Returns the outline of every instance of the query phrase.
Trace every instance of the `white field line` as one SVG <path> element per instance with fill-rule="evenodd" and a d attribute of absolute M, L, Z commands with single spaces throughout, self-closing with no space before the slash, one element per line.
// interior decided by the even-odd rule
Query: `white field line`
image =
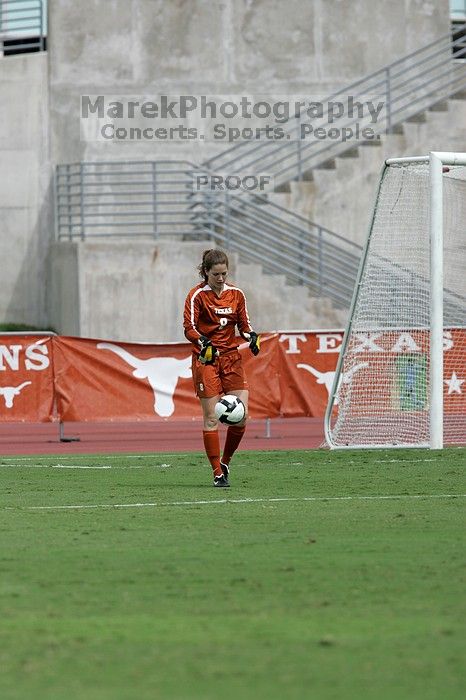
<path fill-rule="evenodd" d="M 141 458 L 155 458 L 159 455 L 156 453 L 149 453 L 145 454 L 141 453 L 137 454 L 128 454 L 122 453 L 120 454 L 94 455 L 97 457 L 114 459 Z M 0 455 L 0 462 L 25 462 L 40 459 L 54 458 L 54 456 L 46 455 L 41 456 L 39 455 L 32 455 L 29 457 L 17 457 L 13 456 L 9 457 Z M 181 452 L 179 453 L 160 453 L 164 457 L 169 457 L 192 456 L 193 452 L 185 453 Z M 71 459 L 76 459 L 78 455 L 74 454 L 75 455 L 59 455 L 58 458 L 62 460 Z"/>
<path fill-rule="evenodd" d="M 25 467 L 29 469 L 40 469 L 44 468 L 63 469 L 111 469 L 115 467 L 107 465 L 74 465 L 52 464 L 25 465 L 11 464 L 0 464 L 0 469 L 11 468 L 21 468 Z M 121 467 L 124 468 L 144 468 L 142 467 Z"/>
<path fill-rule="evenodd" d="M 374 460 L 374 464 L 393 463 L 400 463 L 409 464 L 419 462 L 434 462 L 438 461 L 438 458 L 430 458 L 426 459 L 417 460 L 403 459 L 396 459 L 378 460 Z"/>
<path fill-rule="evenodd" d="M 10 464 L 0 464 L 0 469 L 11 468 L 18 468 L 39 469 L 43 468 L 64 469 L 140 469 L 166 468 L 172 466 L 169 464 L 164 464 L 131 466 L 125 465 L 77 465 L 55 464 L 40 464 L 36 465 Z"/>
<path fill-rule="evenodd" d="M 106 465 L 99 466 L 97 465 L 69 465 L 57 464 L 55 465 L 50 465 L 49 464 L 50 468 L 61 469 L 112 469 L 112 466 Z M 49 465 L 37 465 L 39 466 L 43 466 L 47 467 Z"/>
<path fill-rule="evenodd" d="M 465 498 L 466 494 L 427 494 L 413 495 L 401 494 L 397 495 L 349 496 L 284 497 L 268 498 L 220 499 L 188 501 L 154 502 L 119 504 L 102 504 L 39 506 L 31 506 L 24 508 L 28 510 L 49 510 L 90 509 L 132 508 L 155 507 L 213 505 L 236 504 L 265 503 L 299 502 L 346 501 L 409 500 L 432 499 L 442 499 Z M 16 508 L 7 507 L 3 510 L 12 510 Z"/>
<path fill-rule="evenodd" d="M 21 466 L 35 468 L 47 468 L 51 467 L 58 468 L 107 468 L 134 469 L 153 468 L 154 466 L 161 467 L 172 466 L 164 463 L 160 465 L 112 465 L 112 467 L 105 466 L 101 467 L 97 466 L 86 466 L 61 464 L 57 465 L 45 464 L 22 464 L 22 462 L 34 460 L 37 456 L 29 458 L 7 458 L 0 457 L 0 467 Z M 377 460 L 373 460 L 372 464 L 399 463 L 408 465 L 412 464 L 434 462 L 438 461 L 438 458 L 404 459 L 398 459 Z M 141 457 L 141 455 L 112 455 L 110 459 L 121 459 Z M 190 453 L 163 453 L 163 457 L 175 457 L 192 455 Z M 302 466 L 303 462 L 292 462 L 289 466 Z M 354 464 L 358 461 L 349 459 L 347 464 Z M 334 464 L 332 460 L 327 460 L 322 464 Z M 61 461 L 67 457 L 60 456 Z M 75 459 L 76 455 L 69 457 Z"/>
<path fill-rule="evenodd" d="M 98 455 L 94 455 L 97 457 L 108 458 L 114 460 L 122 460 L 132 458 L 156 458 L 161 456 L 166 457 L 177 457 L 192 456 L 194 452 L 178 452 L 174 453 L 150 453 L 128 454 L 122 453 L 118 454 Z M 28 462 L 36 460 L 40 458 L 44 459 L 53 458 L 53 455 L 34 455 L 22 457 L 8 456 L 0 456 L 0 463 L 9 462 Z M 373 463 L 393 463 L 397 462 L 411 464 L 437 461 L 438 458 L 404 459 L 398 459 L 373 460 Z M 77 455 L 60 455 L 59 460 L 76 459 Z M 464 449 L 461 447 L 447 448 L 453 450 L 459 450 Z M 347 463 L 355 463 L 355 459 L 349 459 Z M 327 459 L 326 464 L 333 464 L 333 461 Z M 276 452 L 279 450 L 271 450 L 271 452 Z M 299 463 L 291 463 L 298 465 Z"/>

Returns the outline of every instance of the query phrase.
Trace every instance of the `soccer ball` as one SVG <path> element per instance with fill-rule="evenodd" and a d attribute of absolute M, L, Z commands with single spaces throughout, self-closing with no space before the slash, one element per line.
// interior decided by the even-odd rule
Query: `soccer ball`
<path fill-rule="evenodd" d="M 242 401 L 236 395 L 225 395 L 215 404 L 215 414 L 218 420 L 223 423 L 229 425 L 237 424 L 242 421 L 245 415 L 245 407 Z"/>

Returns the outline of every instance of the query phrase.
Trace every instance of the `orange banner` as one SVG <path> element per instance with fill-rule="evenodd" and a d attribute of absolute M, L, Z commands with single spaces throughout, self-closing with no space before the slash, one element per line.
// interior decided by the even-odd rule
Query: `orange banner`
<path fill-rule="evenodd" d="M 355 395 L 363 396 L 370 395 L 372 408 L 381 414 L 405 411 L 427 411 L 429 404 L 429 333 L 424 330 L 412 330 L 408 332 L 392 331 L 354 333 L 348 347 L 353 357 L 352 369 L 344 375 L 351 374 L 350 391 Z M 466 415 L 466 371 L 466 331 L 462 329 L 445 329 L 443 333 L 443 414 Z M 352 413 L 365 412 L 367 408 L 363 401 L 355 401 L 352 409 Z"/>
<path fill-rule="evenodd" d="M 339 352 L 343 338 L 343 331 L 322 331 L 320 332 L 285 332 L 278 334 L 280 361 L 281 414 L 286 417 L 303 416 L 324 416 L 329 394 L 332 386 Z"/>
<path fill-rule="evenodd" d="M 51 336 L 19 335 L 0 335 L 0 422 L 44 422 L 54 420 L 53 356 Z"/>
<path fill-rule="evenodd" d="M 425 410 L 428 402 L 428 332 L 420 330 L 404 331 L 357 332 L 353 337 L 352 348 L 359 361 L 353 366 L 352 391 L 361 393 L 374 392 L 373 382 L 376 375 L 378 390 L 377 395 L 382 397 L 378 409 L 382 412 L 390 411 Z M 309 332 L 284 332 L 279 334 L 281 377 L 281 414 L 285 416 L 324 416 L 343 339 L 343 330 Z M 443 337 L 444 355 L 444 413 L 457 416 L 466 415 L 466 329 L 444 329 Z M 370 370 L 373 365 L 377 365 L 377 371 Z M 354 413 L 358 411 L 358 406 L 353 406 Z"/>
<path fill-rule="evenodd" d="M 259 356 L 253 357 L 246 342 L 239 349 L 243 360 L 243 364 L 249 385 L 249 414 L 251 418 L 257 418 L 278 417 L 281 412 L 281 399 L 280 376 L 281 368 L 277 334 L 261 334 L 261 351 Z"/>
<path fill-rule="evenodd" d="M 128 343 L 116 343 L 91 339 L 60 337 L 56 339 L 54 356 L 56 379 L 57 407 L 63 421 L 144 420 L 154 418 L 201 416 L 200 408 L 193 399 L 193 389 L 191 375 L 191 351 L 188 343 L 168 345 L 148 345 Z"/>
<path fill-rule="evenodd" d="M 62 421 L 148 420 L 174 418 L 196 418 L 202 415 L 199 402 L 194 393 L 191 368 L 191 343 L 152 345 L 124 343 L 65 337 L 56 337 L 54 351 L 57 404 Z M 273 417 L 279 415 L 280 407 L 279 369 L 276 335 L 264 337 L 259 362 L 253 358 L 246 345 L 240 348 L 251 391 L 250 413 L 252 417 Z"/>
<path fill-rule="evenodd" d="M 69 421 L 155 420 L 201 418 L 201 410 L 193 388 L 191 368 L 191 344 L 139 344 L 56 336 L 4 335 L 0 337 L 0 421 L 31 422 L 56 420 Z M 240 348 L 250 388 L 250 414 L 252 418 L 304 416 L 322 417 L 325 411 L 343 338 L 343 331 L 282 332 L 262 335 L 261 354 L 254 358 L 245 343 Z M 406 410 L 415 400 L 424 404 L 427 400 L 425 376 L 428 362 L 425 332 L 357 333 L 353 341 L 359 360 L 357 368 L 377 363 L 379 368 L 390 362 L 393 371 L 387 373 L 386 410 Z M 444 408 L 446 412 L 463 416 L 466 412 L 466 332 L 463 328 L 444 331 Z M 363 372 L 354 376 L 354 386 L 365 383 L 365 376 Z M 413 386 L 414 373 L 417 378 Z"/>

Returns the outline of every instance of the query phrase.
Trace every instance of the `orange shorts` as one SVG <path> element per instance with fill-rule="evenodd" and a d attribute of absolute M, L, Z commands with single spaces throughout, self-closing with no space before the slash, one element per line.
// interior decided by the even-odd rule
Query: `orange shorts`
<path fill-rule="evenodd" d="M 210 398 L 218 395 L 227 394 L 234 390 L 244 390 L 248 389 L 248 384 L 243 370 L 241 357 L 238 351 L 235 350 L 219 356 L 216 360 L 214 364 L 205 365 L 200 362 L 197 355 L 193 353 L 192 364 L 192 373 L 194 386 L 196 394 L 199 398 Z"/>

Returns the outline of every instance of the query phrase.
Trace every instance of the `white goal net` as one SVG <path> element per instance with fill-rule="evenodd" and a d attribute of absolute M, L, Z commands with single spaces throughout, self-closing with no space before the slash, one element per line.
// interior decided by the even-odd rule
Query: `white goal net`
<path fill-rule="evenodd" d="M 331 447 L 414 446 L 433 446 L 432 437 L 435 422 L 441 422 L 442 444 L 466 444 L 466 166 L 443 166 L 443 173 L 439 178 L 440 196 L 432 200 L 429 157 L 416 161 L 388 161 L 382 176 L 372 222 L 356 289 L 349 323 L 326 416 L 326 438 Z M 431 217 L 440 205 L 439 233 L 442 247 L 431 259 Z M 432 411 L 435 400 L 441 403 L 440 410 Z M 437 354 L 432 346 L 435 332 L 437 339 Z M 433 308 L 436 308 L 437 326 L 433 325 Z M 431 367 L 437 367 L 435 383 Z M 441 285 L 432 286 L 433 276 Z M 455 158 L 466 165 L 466 157 Z M 441 206 L 443 201 L 443 227 Z"/>

